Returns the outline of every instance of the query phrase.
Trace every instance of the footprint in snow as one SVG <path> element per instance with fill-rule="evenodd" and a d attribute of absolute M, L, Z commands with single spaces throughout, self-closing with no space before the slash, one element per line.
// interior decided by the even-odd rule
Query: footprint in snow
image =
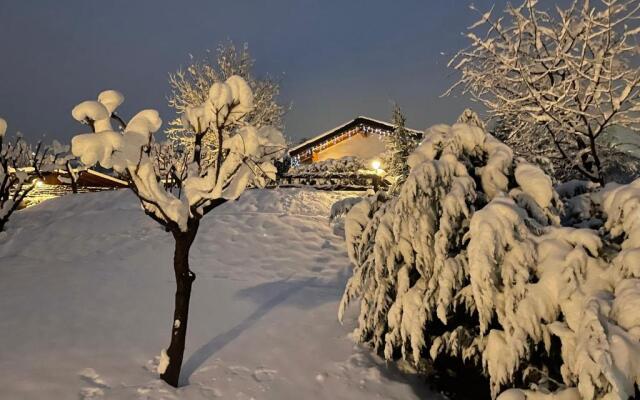
<path fill-rule="evenodd" d="M 81 399 L 84 400 L 96 399 L 104 396 L 106 389 L 110 389 L 110 387 L 105 381 L 101 379 L 98 373 L 92 368 L 86 368 L 78 372 L 81 379 L 92 386 L 82 388 L 79 393 Z"/>
<path fill-rule="evenodd" d="M 98 373 L 92 368 L 86 368 L 78 372 L 78 374 L 84 381 L 93 385 L 97 387 L 104 388 L 111 388 L 105 381 L 101 379 Z"/>
<path fill-rule="evenodd" d="M 86 387 L 81 389 L 79 393 L 80 397 L 81 400 L 85 400 L 96 399 L 101 397 L 105 395 L 103 390 L 99 388 Z"/>
<path fill-rule="evenodd" d="M 149 372 L 156 374 L 157 373 L 157 369 L 160 361 L 160 356 L 156 356 L 152 359 L 147 361 L 146 365 L 142 367 Z"/>
<path fill-rule="evenodd" d="M 252 371 L 248 368 L 243 366 L 231 366 L 228 368 L 230 371 L 230 372 L 236 375 L 239 375 L 248 374 Z"/>
<path fill-rule="evenodd" d="M 321 249 L 332 249 L 330 250 L 336 249 L 336 246 L 332 244 L 329 240 L 325 240 L 323 244 L 321 245 Z"/>
<path fill-rule="evenodd" d="M 325 382 L 325 381 L 328 377 L 328 373 L 324 372 L 323 373 L 317 374 L 315 378 L 317 382 L 321 383 Z"/>
<path fill-rule="evenodd" d="M 270 369 L 264 368 L 257 368 L 252 374 L 254 379 L 259 382 L 265 382 L 272 381 L 277 373 L 277 370 Z"/>

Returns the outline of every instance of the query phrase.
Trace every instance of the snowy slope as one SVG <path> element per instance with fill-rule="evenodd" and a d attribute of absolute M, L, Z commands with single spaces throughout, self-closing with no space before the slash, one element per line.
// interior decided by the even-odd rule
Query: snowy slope
<path fill-rule="evenodd" d="M 172 244 L 170 236 L 141 212 L 135 198 L 126 191 L 84 194 L 55 199 L 18 213 L 0 237 L 0 340 L 3 344 L 0 360 L 0 399 L 37 399 L 110 398 L 121 399 L 360 399 L 381 398 L 400 399 L 437 398 L 417 379 L 392 371 L 347 337 L 354 325 L 352 314 L 342 327 L 336 320 L 336 309 L 350 265 L 341 239 L 333 234 L 327 222 L 330 205 L 344 194 L 289 189 L 248 191 L 238 202 L 227 204 L 205 217 L 192 252 L 192 269 L 196 272 L 183 374 L 190 384 L 176 391 L 156 378 L 153 357 L 168 345 L 173 302 Z"/>

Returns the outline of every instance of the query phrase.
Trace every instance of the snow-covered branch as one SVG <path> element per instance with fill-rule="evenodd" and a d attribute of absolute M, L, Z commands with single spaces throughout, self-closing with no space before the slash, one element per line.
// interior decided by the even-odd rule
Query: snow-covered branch
<path fill-rule="evenodd" d="M 566 170 L 572 168 L 593 181 L 604 182 L 607 165 L 616 162 L 615 153 L 602 154 L 600 139 L 607 129 L 616 125 L 640 129 L 640 70 L 637 65 L 640 11 L 636 0 L 610 0 L 594 5 L 587 0 L 574 0 L 566 10 L 557 6 L 555 16 L 542 10 L 537 1 L 526 0 L 518 6 L 509 5 L 502 16 L 495 18 L 491 12 L 482 14 L 478 22 L 472 25 L 468 37 L 471 43 L 469 47 L 461 50 L 448 64 L 461 73 L 461 77 L 446 94 L 459 90 L 470 95 L 486 107 L 492 116 L 503 123 L 509 131 L 510 143 L 517 143 L 524 154 L 534 152 L 557 156 L 564 160 L 556 166 Z M 483 28 L 486 33 L 482 35 L 471 32 Z M 546 137 L 541 143 L 540 136 Z"/>
<path fill-rule="evenodd" d="M 419 143 L 419 138 L 413 133 L 409 132 L 406 128 L 406 119 L 398 105 L 395 105 L 393 112 L 393 116 L 392 120 L 395 127 L 393 133 L 389 136 L 385 138 L 385 151 L 381 166 L 385 173 L 385 178 L 391 181 L 390 191 L 395 193 L 406 179 L 409 172 L 409 168 L 407 164 L 407 159 Z"/>
<path fill-rule="evenodd" d="M 193 132 L 195 143 L 189 156 L 167 145 L 159 145 L 153 141 L 153 134 L 161 127 L 161 121 L 156 110 L 142 110 L 130 120 L 122 132 L 114 130 L 111 124 L 112 114 L 124 99 L 120 93 L 113 91 L 102 92 L 97 101 L 86 101 L 75 107 L 72 113 L 75 118 L 94 127 L 95 132 L 74 136 L 72 143 L 73 153 L 86 165 L 98 164 L 126 175 L 132 188 L 140 199 L 145 211 L 163 223 L 170 230 L 187 230 L 187 220 L 201 218 L 209 205 L 219 199 L 236 199 L 248 185 L 264 186 L 268 179 L 275 179 L 275 168 L 271 162 L 282 155 L 285 149 L 284 139 L 279 131 L 270 127 L 256 128 L 245 121 L 247 114 L 253 110 L 254 105 L 252 92 L 247 83 L 239 76 L 232 76 L 224 82 L 213 83 L 206 101 L 194 107 L 187 108 L 182 119 L 185 129 Z M 213 161 L 204 162 L 201 156 L 202 137 L 209 133 L 215 135 L 221 146 Z"/>
<path fill-rule="evenodd" d="M 265 126 L 271 126 L 281 130 L 283 126 L 283 117 L 287 108 L 278 103 L 279 85 L 276 80 L 269 78 L 256 78 L 252 72 L 254 63 L 246 44 L 241 48 L 237 48 L 232 41 L 219 46 L 215 55 L 215 59 L 206 58 L 197 61 L 192 58 L 188 67 L 169 75 L 169 82 L 173 92 L 169 98 L 169 106 L 175 110 L 179 117 L 169 122 L 167 133 L 170 141 L 190 152 L 194 143 L 194 131 L 184 128 L 181 117 L 190 108 L 201 104 L 206 101 L 209 95 L 209 89 L 215 82 L 222 82 L 235 75 L 242 77 L 252 90 L 254 107 L 247 114 L 245 118 L 246 122 L 258 128 Z M 217 136 L 212 132 L 207 132 L 202 137 L 201 151 L 203 159 L 208 160 L 214 159 L 219 144 Z"/>

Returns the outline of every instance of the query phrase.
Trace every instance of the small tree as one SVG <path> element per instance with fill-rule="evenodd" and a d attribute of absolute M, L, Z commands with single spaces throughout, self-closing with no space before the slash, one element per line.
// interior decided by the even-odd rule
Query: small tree
<path fill-rule="evenodd" d="M 399 106 L 395 105 L 393 112 L 393 124 L 395 127 L 393 133 L 385 139 L 385 146 L 386 148 L 383 159 L 383 166 L 387 177 L 391 178 L 392 184 L 390 188 L 392 192 L 396 191 L 407 178 L 409 171 L 409 167 L 407 163 L 407 159 L 419 143 L 419 139 L 413 134 L 406 129 L 406 119 Z"/>
<path fill-rule="evenodd" d="M 70 185 L 73 193 L 78 193 L 78 181 L 80 174 L 85 168 L 80 164 L 75 156 L 70 152 L 70 145 L 64 145 L 56 140 L 54 140 L 51 146 L 48 156 L 51 163 L 52 167 L 58 170 L 62 170 L 66 172 L 66 176 L 58 176 L 58 178 L 62 183 Z"/>
<path fill-rule="evenodd" d="M 479 127 L 484 130 L 486 127 L 484 123 L 477 113 L 469 108 L 465 108 L 457 119 L 455 123 L 461 123 Z"/>
<path fill-rule="evenodd" d="M 0 232 L 3 231 L 12 214 L 16 211 L 24 199 L 36 186 L 37 178 L 41 176 L 41 170 L 47 166 L 47 148 L 39 142 L 34 150 L 19 135 L 13 142 L 4 140 L 7 126 L 5 119 L 0 118 Z"/>
<path fill-rule="evenodd" d="M 258 128 L 265 126 L 271 126 L 283 130 L 283 117 L 286 110 L 277 100 L 280 89 L 277 81 L 268 77 L 258 78 L 253 75 L 254 61 L 250 55 L 247 43 L 239 49 L 232 41 L 218 45 L 215 59 L 211 59 L 209 53 L 201 60 L 195 60 L 191 57 L 190 65 L 185 69 L 180 69 L 168 77 L 172 92 L 169 98 L 169 106 L 175 110 L 177 117 L 169 122 L 167 133 L 169 140 L 180 146 L 189 148 L 194 142 L 193 132 L 184 129 L 181 117 L 188 108 L 200 105 L 208 98 L 209 89 L 214 82 L 223 82 L 230 77 L 236 75 L 242 77 L 248 84 L 254 95 L 254 107 L 245 117 L 246 122 Z M 210 132 L 203 137 L 202 158 L 208 161 L 218 145 L 216 135 Z"/>
<path fill-rule="evenodd" d="M 158 370 L 162 379 L 174 387 L 178 386 L 185 344 L 191 288 L 196 275 L 189 268 L 189 252 L 197 234 L 201 218 L 222 203 L 239 197 L 248 185 L 264 186 L 268 179 L 275 179 L 276 169 L 271 162 L 285 152 L 284 139 L 279 130 L 266 126 L 257 129 L 245 120 L 254 107 L 253 95 L 249 86 L 240 76 L 231 76 L 224 82 L 213 83 L 204 102 L 196 106 L 186 108 L 182 119 L 185 130 L 190 131 L 194 141 L 186 168 L 182 156 L 174 157 L 162 164 L 157 161 L 173 152 L 156 146 L 152 134 L 160 128 L 161 121 L 156 110 L 143 110 L 126 123 L 123 132 L 114 131 L 109 120 L 123 99 L 121 94 L 111 91 L 109 95 L 101 94 L 98 101 L 85 101 L 74 108 L 72 113 L 75 119 L 93 127 L 93 133 L 75 136 L 72 141 L 72 151 L 86 165 L 100 164 L 124 174 L 132 190 L 138 198 L 145 213 L 171 233 L 175 241 L 173 264 L 176 282 L 175 306 L 169 349 L 163 350 Z M 203 139 L 208 134 L 214 135 L 219 145 L 208 163 L 203 161 Z"/>
<path fill-rule="evenodd" d="M 469 32 L 470 46 L 458 52 L 448 65 L 461 72 L 460 80 L 444 94 L 450 94 L 456 87 L 469 94 L 485 106 L 493 117 L 500 118 L 510 133 L 510 139 L 524 143 L 532 152 L 560 160 L 556 165 L 566 172 L 574 169 L 588 179 L 602 183 L 605 179 L 603 172 L 606 164 L 616 162 L 616 153 L 600 151 L 602 136 L 609 127 L 619 125 L 640 130 L 640 71 L 637 65 L 640 7 L 637 0 L 605 0 L 598 6 L 592 6 L 590 0 L 573 0 L 568 8 L 556 7 L 557 15 L 542 11 L 535 0 L 526 0 L 517 7 L 508 5 L 504 15 L 493 19 L 491 11 L 484 14 L 469 30 L 484 26 L 487 32 L 479 36 Z M 541 147 L 539 139 L 542 135 L 546 140 Z"/>

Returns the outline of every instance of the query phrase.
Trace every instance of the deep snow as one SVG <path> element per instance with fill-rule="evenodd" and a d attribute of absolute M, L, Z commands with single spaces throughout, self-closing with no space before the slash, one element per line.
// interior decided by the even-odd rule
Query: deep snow
<path fill-rule="evenodd" d="M 173 308 L 172 238 L 142 212 L 134 196 L 126 191 L 81 194 L 55 199 L 17 213 L 0 239 L 0 397 L 10 399 L 80 399 L 105 398 L 130 399 L 196 399 L 213 398 L 236 399 L 412 399 L 437 398 L 419 378 L 401 374 L 353 343 L 349 336 L 357 309 L 347 315 L 344 327 L 337 322 L 336 308 L 350 267 L 342 239 L 333 234 L 327 218 L 332 203 L 348 194 L 295 189 L 247 191 L 238 201 L 224 205 L 205 217 L 192 252 L 191 265 L 197 276 L 193 289 L 183 376 L 190 383 L 176 391 L 159 380 L 155 371 L 161 350 L 168 345 Z"/>

